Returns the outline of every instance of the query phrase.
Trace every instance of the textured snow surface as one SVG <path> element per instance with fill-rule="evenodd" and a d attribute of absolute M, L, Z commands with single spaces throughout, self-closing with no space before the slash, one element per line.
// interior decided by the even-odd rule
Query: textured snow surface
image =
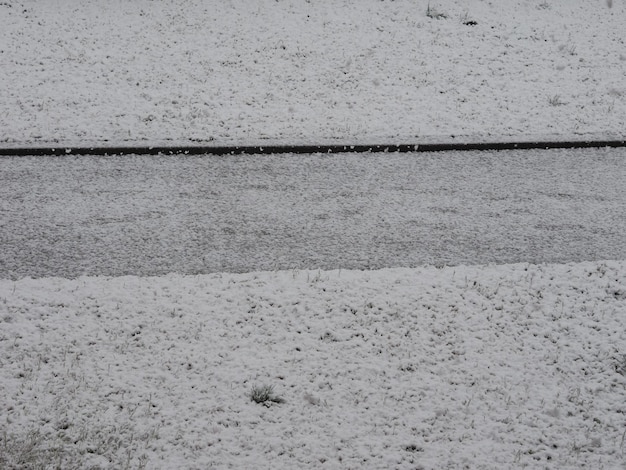
<path fill-rule="evenodd" d="M 24 463 L 58 463 L 59 468 L 221 468 L 494 468 L 623 468 L 625 458 L 626 394 L 626 262 L 609 261 L 562 265 L 516 265 L 352 271 L 291 271 L 148 278 L 128 277 L 0 281 L 0 441 L 0 467 L 21 469 Z M 268 385 L 283 403 L 255 403 L 249 398 L 253 387 Z"/>
<path fill-rule="evenodd" d="M 23 0 L 0 2 L 0 141 L 6 145 L 63 142 L 68 144 L 138 142 L 212 142 L 220 144 L 331 142 L 387 142 L 467 139 L 623 137 L 626 124 L 626 43 L 626 7 L 623 1 L 577 0 L 430 1 L 431 7 L 447 17 L 439 19 L 427 17 L 427 0 L 333 0 L 309 2 L 303 0 L 215 1 L 193 0 L 135 1 L 62 0 L 49 1 Z"/>

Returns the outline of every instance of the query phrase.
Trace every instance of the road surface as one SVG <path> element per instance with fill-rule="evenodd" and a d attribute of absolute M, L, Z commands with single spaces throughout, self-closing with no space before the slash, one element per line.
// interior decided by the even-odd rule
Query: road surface
<path fill-rule="evenodd" d="M 483 152 L 277 155 L 237 156 L 112 156 L 0 157 L 0 278 L 99 275 L 160 275 L 172 272 L 189 274 L 287 269 L 369 269 L 398 266 L 562 262 L 626 258 L 626 148 L 609 149 L 528 150 Z"/>

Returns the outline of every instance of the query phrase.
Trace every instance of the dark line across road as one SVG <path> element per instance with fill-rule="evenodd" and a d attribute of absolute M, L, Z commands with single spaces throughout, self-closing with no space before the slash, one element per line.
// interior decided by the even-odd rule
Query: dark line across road
<path fill-rule="evenodd" d="M 73 155 L 184 155 L 243 155 L 266 154 L 303 154 L 326 153 L 376 153 L 391 152 L 395 153 L 485 150 L 548 149 L 600 148 L 605 147 L 617 148 L 626 146 L 626 140 L 580 140 L 576 141 L 540 141 L 506 142 L 477 142 L 406 144 L 348 145 L 284 145 L 222 146 L 200 145 L 176 146 L 141 146 L 137 145 L 123 146 L 104 146 L 12 147 L 0 147 L 0 156 L 50 156 Z"/>

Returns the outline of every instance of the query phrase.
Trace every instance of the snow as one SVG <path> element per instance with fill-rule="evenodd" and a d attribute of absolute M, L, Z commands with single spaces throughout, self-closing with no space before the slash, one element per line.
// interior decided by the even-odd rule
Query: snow
<path fill-rule="evenodd" d="M 8 447 L 22 452 L 32 463 L 53 458 L 63 469 L 69 463 L 81 468 L 617 468 L 624 463 L 624 416 L 626 412 L 626 263 L 620 260 L 561 265 L 514 265 L 403 269 L 368 271 L 282 271 L 161 277 L 85 277 L 72 280 L 57 278 L 0 281 L 3 420 Z M 257 404 L 249 398 L 254 386 L 273 385 L 275 395 L 285 402 Z M 20 452 L 0 452 L 3 468 L 19 465 Z"/>
<path fill-rule="evenodd" d="M 0 158 L 0 468 L 198 468 L 607 468 L 623 468 L 626 457 L 626 269 L 624 252 L 623 149 L 428 155 L 173 157 Z M 426 1 L 170 1 L 21 0 L 0 2 L 0 141 L 3 146 L 196 142 L 245 145 L 272 143 L 356 143 L 595 138 L 623 138 L 626 113 L 626 7 L 622 1 L 555 0 L 437 1 L 430 5 L 448 18 L 428 18 Z M 222 249 L 210 267 L 195 248 L 209 234 Z M 370 250 L 374 271 L 357 271 L 354 256 L 385 244 L 399 250 Z M 254 402 L 252 392 L 270 386 L 277 401 Z M 282 259 L 268 249 L 285 249 Z"/>
<path fill-rule="evenodd" d="M 427 141 L 577 138 L 623 138 L 626 124 L 626 45 L 626 5 L 618 0 L 610 8 L 601 0 L 515 0 L 458 2 L 453 0 L 429 2 L 448 18 L 436 20 L 426 16 L 428 1 L 382 0 L 308 2 L 300 0 L 165 1 L 23 0 L 0 3 L 0 100 L 3 104 L 0 122 L 3 145 L 31 145 L 54 142 L 67 144 L 141 142 L 240 144 L 345 142 L 350 143 L 418 143 Z M 473 27 L 463 24 L 469 20 L 478 22 Z"/>

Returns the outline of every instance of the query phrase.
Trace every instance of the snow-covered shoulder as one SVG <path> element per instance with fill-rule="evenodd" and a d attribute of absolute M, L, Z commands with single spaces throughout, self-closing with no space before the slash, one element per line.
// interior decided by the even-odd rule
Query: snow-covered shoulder
<path fill-rule="evenodd" d="M 562 265 L 516 265 L 346 271 L 292 271 L 186 276 L 6 280 L 0 281 L 0 467 L 12 468 L 56 462 L 62 467 L 223 468 L 506 468 L 513 466 L 568 468 L 616 468 L 623 463 L 626 381 L 626 261 L 601 261 Z"/>
<path fill-rule="evenodd" d="M 540 140 L 569 138 L 622 139 L 626 125 L 626 53 L 623 42 L 626 29 L 626 5 L 623 1 L 545 0 L 454 1 L 374 0 L 318 2 L 260 0 L 255 2 L 186 0 L 111 2 L 92 0 L 45 2 L 0 2 L 0 124 L 2 145 L 33 145 L 51 142 L 67 146 L 157 142 L 218 144 L 299 143 L 417 143 L 433 140 L 524 140 L 525 136 L 538 135 Z"/>

